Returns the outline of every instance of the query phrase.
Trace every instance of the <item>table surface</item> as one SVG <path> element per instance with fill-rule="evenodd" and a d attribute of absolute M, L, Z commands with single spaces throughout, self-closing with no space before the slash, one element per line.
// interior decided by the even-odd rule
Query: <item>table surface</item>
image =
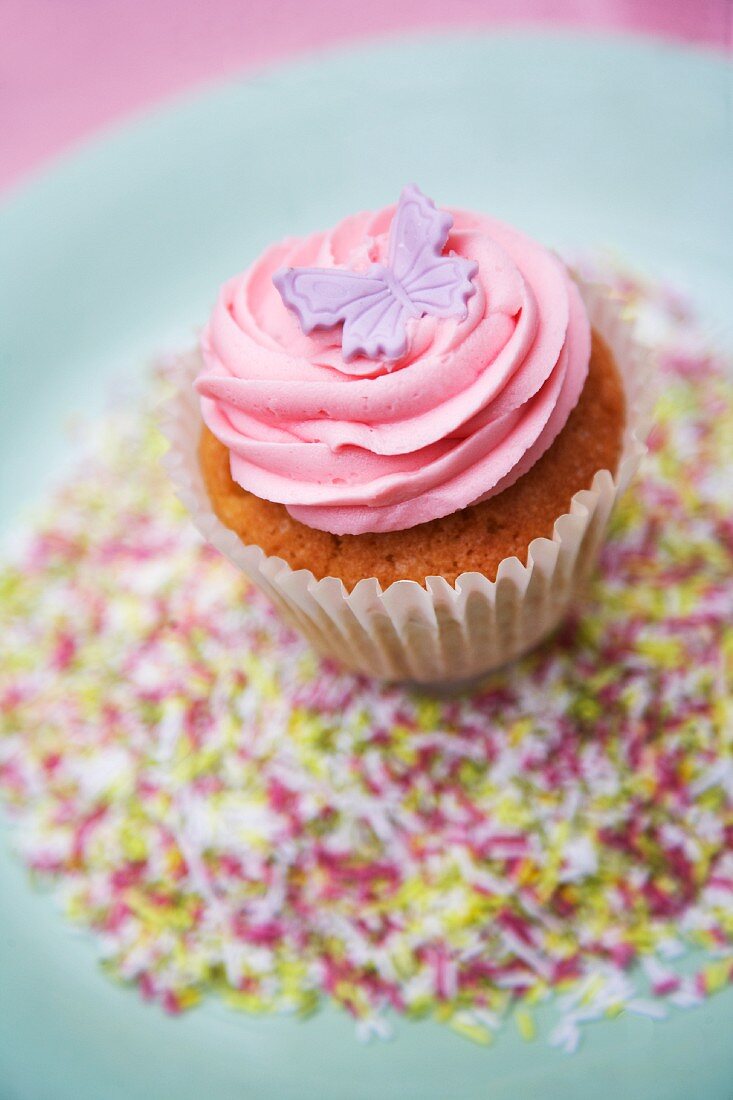
<path fill-rule="evenodd" d="M 214 80 L 240 70 L 343 42 L 412 30 L 535 23 L 546 25 L 634 31 L 703 45 L 730 53 L 733 42 L 733 0 L 511 0 L 451 0 L 315 0 L 185 0 L 9 0 L 0 0 L 0 132 L 4 137 L 0 165 L 0 188 L 22 183 L 27 173 L 108 123 L 198 83 Z"/>

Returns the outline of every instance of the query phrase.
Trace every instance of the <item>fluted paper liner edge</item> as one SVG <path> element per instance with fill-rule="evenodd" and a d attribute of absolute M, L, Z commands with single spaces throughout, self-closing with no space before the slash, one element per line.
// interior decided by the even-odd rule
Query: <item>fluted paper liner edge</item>
<path fill-rule="evenodd" d="M 317 650 L 356 671 L 390 680 L 440 687 L 472 681 L 528 651 L 558 625 L 593 568 L 616 501 L 626 489 L 642 457 L 650 407 L 650 353 L 639 347 L 621 301 L 603 287 L 579 282 L 592 325 L 608 343 L 620 371 L 626 394 L 626 424 L 619 467 L 614 477 L 608 469 L 597 472 L 589 489 L 575 493 L 568 512 L 557 519 L 551 538 L 540 537 L 530 542 L 526 567 L 514 556 L 500 562 L 495 582 L 478 572 L 463 573 L 452 586 L 442 577 L 427 577 L 424 586 L 412 580 L 395 581 L 384 591 L 375 577 L 362 580 L 349 592 L 339 578 L 316 579 L 308 569 L 293 570 L 283 559 L 265 554 L 257 545 L 247 545 L 218 519 L 211 506 L 198 461 L 198 446 L 202 424 L 199 401 L 192 384 L 198 365 L 196 355 L 181 358 L 174 395 L 163 411 L 162 428 L 171 445 L 164 461 L 178 493 L 200 533 L 271 598 L 286 619 L 304 635 Z"/>

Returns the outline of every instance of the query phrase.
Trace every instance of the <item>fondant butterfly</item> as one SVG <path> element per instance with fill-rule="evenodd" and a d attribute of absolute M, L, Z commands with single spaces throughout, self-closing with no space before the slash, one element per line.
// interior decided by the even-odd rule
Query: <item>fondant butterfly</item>
<path fill-rule="evenodd" d="M 454 219 L 449 213 L 440 210 L 413 184 L 402 191 L 390 229 L 388 264 L 374 263 L 363 273 L 341 268 L 282 268 L 274 274 L 273 281 L 285 303 L 297 316 L 306 335 L 318 328 L 330 328 L 342 323 L 342 356 L 347 361 L 360 354 L 372 359 L 396 360 L 404 354 L 407 344 L 406 320 L 429 314 L 436 317 L 467 316 L 467 299 L 476 291 L 472 279 L 477 271 L 476 263 L 453 254 L 441 255 Z"/>

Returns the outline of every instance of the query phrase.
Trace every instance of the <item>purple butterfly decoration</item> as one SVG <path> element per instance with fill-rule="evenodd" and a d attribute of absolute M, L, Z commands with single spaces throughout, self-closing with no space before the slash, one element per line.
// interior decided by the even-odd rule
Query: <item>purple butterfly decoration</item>
<path fill-rule="evenodd" d="M 442 255 L 454 218 L 448 213 L 440 210 L 414 185 L 408 185 L 402 192 L 390 229 L 388 264 L 374 263 L 363 273 L 341 268 L 282 268 L 274 274 L 273 281 L 285 305 L 296 314 L 304 334 L 319 328 L 329 328 L 343 323 L 342 352 L 345 362 L 360 354 L 372 359 L 396 360 L 405 353 L 407 345 L 406 320 L 428 314 L 436 317 L 467 316 L 467 299 L 476 291 L 472 279 L 477 271 L 477 264 L 454 254 Z"/>

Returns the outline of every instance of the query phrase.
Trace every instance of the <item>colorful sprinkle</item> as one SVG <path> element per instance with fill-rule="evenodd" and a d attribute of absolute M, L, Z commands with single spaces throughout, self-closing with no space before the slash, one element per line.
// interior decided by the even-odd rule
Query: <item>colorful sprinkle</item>
<path fill-rule="evenodd" d="M 159 461 L 162 448 L 151 410 L 165 387 L 168 364 L 158 370 L 142 411 L 133 401 L 109 417 L 104 437 L 61 491 L 0 579 L 0 789 L 18 824 L 17 837 L 29 867 L 60 885 L 70 917 L 95 931 L 108 971 L 176 1014 L 211 992 L 246 1012 L 290 1011 L 306 1016 L 328 998 L 355 1017 L 360 1038 L 387 1035 L 390 1013 L 438 1019 L 469 1039 L 486 1044 L 508 1018 L 527 1040 L 538 1031 L 534 1007 L 542 1001 L 555 1016 L 545 1038 L 566 1052 L 576 1049 L 584 1023 L 627 1011 L 656 1018 L 693 1006 L 731 981 L 733 962 L 733 536 L 728 485 L 733 462 L 733 384 L 676 296 L 622 275 L 617 284 L 654 330 L 664 381 L 649 458 L 619 513 L 586 605 L 551 644 L 493 680 L 475 699 L 435 702 L 353 677 L 317 659 L 231 567 L 201 542 L 174 499 Z"/>

